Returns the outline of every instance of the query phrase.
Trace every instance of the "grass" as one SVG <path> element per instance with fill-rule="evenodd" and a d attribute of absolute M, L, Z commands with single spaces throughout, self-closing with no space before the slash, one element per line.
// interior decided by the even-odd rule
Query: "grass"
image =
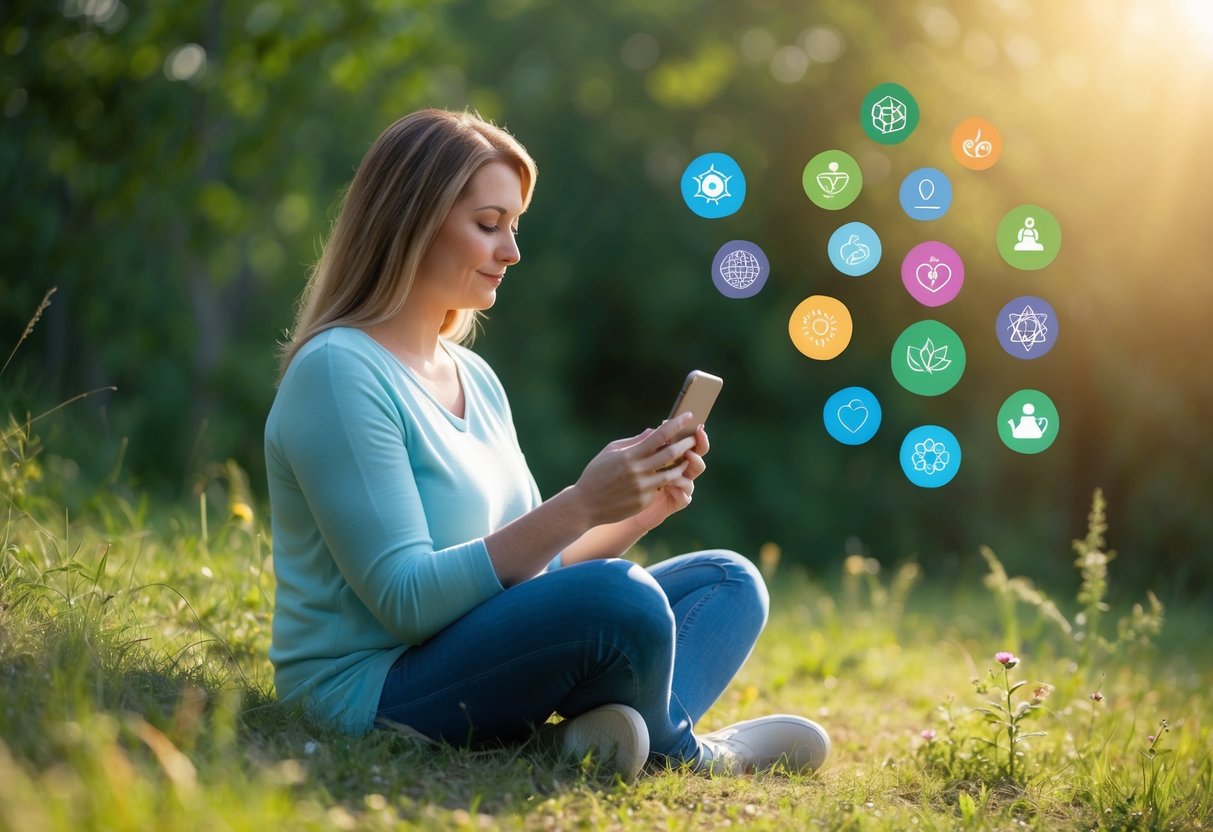
<path fill-rule="evenodd" d="M 826 581 L 781 564 L 777 547 L 763 547 L 761 561 L 772 589 L 772 619 L 753 656 L 701 725 L 709 730 L 735 720 L 776 712 L 804 713 L 828 726 L 835 744 L 830 761 L 817 775 L 712 779 L 679 771 L 659 772 L 629 786 L 600 773 L 592 760 L 563 760 L 536 743 L 487 751 L 431 746 L 399 732 L 347 738 L 274 703 L 267 653 L 274 581 L 265 517 L 254 515 L 247 484 L 236 465 L 215 467 L 190 506 L 152 512 L 147 503 L 99 486 L 79 511 L 69 515 L 56 497 L 72 463 L 43 454 L 26 426 L 12 421 L 0 437 L 0 796 L 0 829 L 258 829 L 282 828 L 720 829 L 1208 829 L 1213 812 L 1211 615 L 1197 608 L 1162 610 L 1155 600 L 1119 613 L 1107 609 L 1103 506 L 1098 499 L 1087 537 L 1077 545 L 1082 582 L 1078 601 L 1057 604 L 1024 579 L 1007 576 L 991 551 L 986 584 L 956 588 L 923 581 L 914 563 L 893 569 L 856 555 Z M 993 658 L 1002 649 L 1018 654 L 1019 664 L 1006 671 Z"/>

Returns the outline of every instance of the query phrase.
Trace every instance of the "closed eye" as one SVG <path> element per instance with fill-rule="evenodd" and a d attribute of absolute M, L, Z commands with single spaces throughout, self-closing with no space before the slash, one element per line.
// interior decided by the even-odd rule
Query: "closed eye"
<path fill-rule="evenodd" d="M 486 233 L 496 233 L 500 228 L 496 226 L 488 226 L 478 223 L 479 228 Z M 513 235 L 517 236 L 519 233 L 519 228 L 511 228 L 510 230 Z"/>

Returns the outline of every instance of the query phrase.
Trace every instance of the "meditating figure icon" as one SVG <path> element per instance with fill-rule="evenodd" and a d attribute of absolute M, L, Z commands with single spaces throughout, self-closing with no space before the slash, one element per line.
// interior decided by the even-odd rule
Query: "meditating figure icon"
<path fill-rule="evenodd" d="M 1017 236 L 1017 242 L 1013 249 L 1016 251 L 1044 251 L 1044 247 L 1039 240 L 1039 233 L 1035 228 L 1035 219 L 1029 215 L 1024 222 L 1024 226 L 1019 229 Z"/>
<path fill-rule="evenodd" d="M 1014 419 L 1008 419 L 1008 423 L 1011 427 L 1013 439 L 1042 439 L 1048 427 L 1048 419 L 1044 417 L 1034 417 L 1035 407 L 1030 403 L 1025 403 L 1022 408 L 1023 413 L 1017 424 Z"/>

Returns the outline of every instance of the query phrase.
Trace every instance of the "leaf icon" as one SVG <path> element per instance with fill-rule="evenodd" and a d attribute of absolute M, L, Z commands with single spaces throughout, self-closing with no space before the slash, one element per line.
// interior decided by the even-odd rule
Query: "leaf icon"
<path fill-rule="evenodd" d="M 945 357 L 947 349 L 946 345 L 937 351 L 926 364 L 927 372 L 929 373 L 940 372 L 946 369 L 953 362 Z"/>
<path fill-rule="evenodd" d="M 948 348 L 946 344 L 936 348 L 932 339 L 928 337 L 922 347 L 908 346 L 907 351 L 907 363 L 911 370 L 931 374 L 945 370 L 953 362 L 947 356 Z"/>

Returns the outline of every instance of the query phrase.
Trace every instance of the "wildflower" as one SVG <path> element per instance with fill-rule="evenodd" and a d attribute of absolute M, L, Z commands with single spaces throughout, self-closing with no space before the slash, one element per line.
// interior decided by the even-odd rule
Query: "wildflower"
<path fill-rule="evenodd" d="M 1154 735 L 1149 735 L 1147 739 L 1149 743 L 1153 744 L 1156 740 L 1156 736 Z"/>
<path fill-rule="evenodd" d="M 937 734 L 935 730 L 928 728 L 929 729 L 924 729 L 921 733 L 922 738 L 928 742 L 932 741 L 936 738 Z"/>
<path fill-rule="evenodd" d="M 1003 651 L 995 654 L 995 660 L 1008 669 L 1014 668 L 1020 661 L 1012 652 Z"/>
<path fill-rule="evenodd" d="M 1052 686 L 1044 683 L 1043 683 L 1038 687 L 1034 689 L 1032 700 L 1032 704 L 1038 704 L 1048 697 L 1052 690 Z"/>
<path fill-rule="evenodd" d="M 1097 702 L 1103 701 L 1104 697 L 1102 693 L 1097 691 L 1089 695 L 1089 698 L 1094 701 Z"/>
<path fill-rule="evenodd" d="M 253 512 L 250 506 L 246 502 L 238 501 L 230 504 L 230 512 L 232 517 L 243 523 L 251 523 L 253 520 Z"/>

